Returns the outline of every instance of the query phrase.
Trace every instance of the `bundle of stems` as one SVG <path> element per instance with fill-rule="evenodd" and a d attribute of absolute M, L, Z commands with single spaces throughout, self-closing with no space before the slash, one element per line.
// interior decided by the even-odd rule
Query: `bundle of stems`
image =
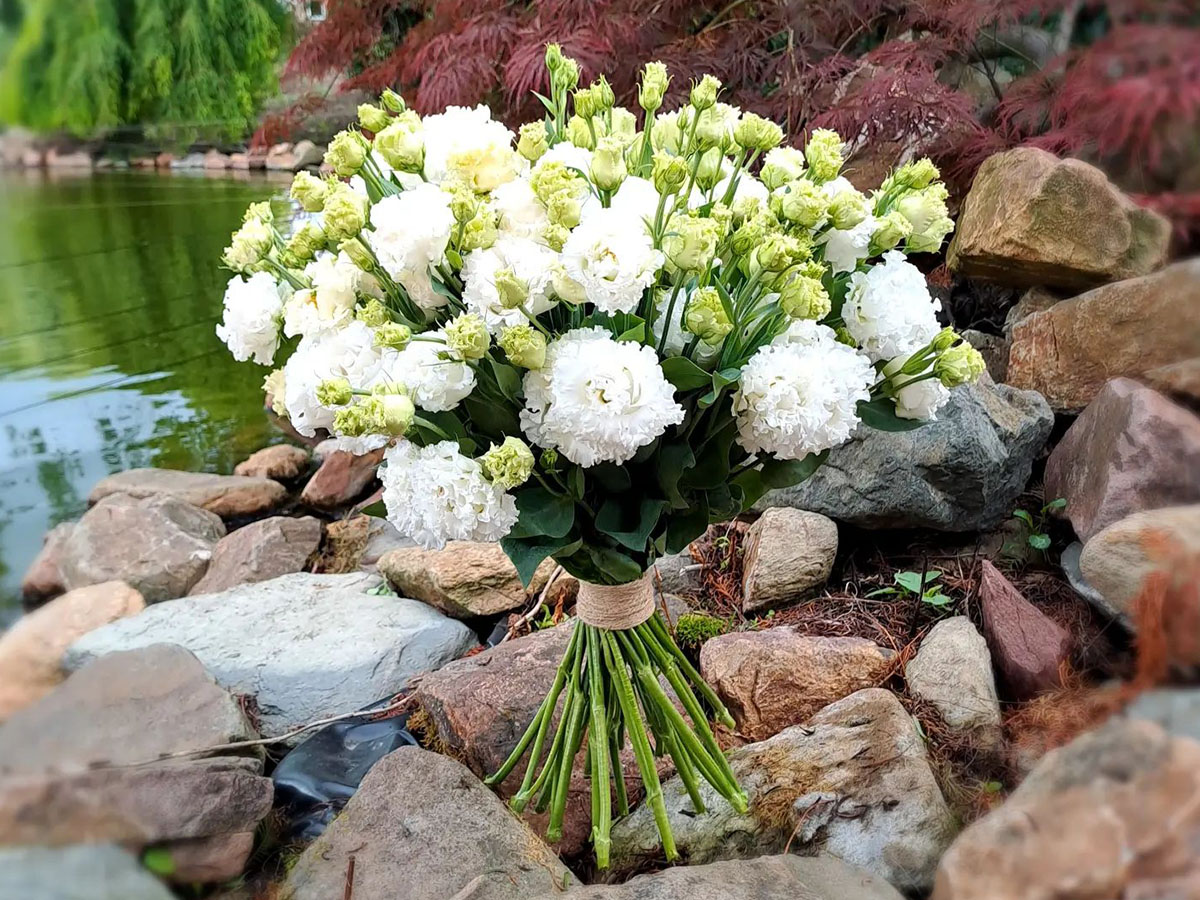
<path fill-rule="evenodd" d="M 502 767 L 485 781 L 494 786 L 505 779 L 529 749 L 530 757 L 521 786 L 509 803 L 519 813 L 533 800 L 538 811 L 550 810 L 546 839 L 560 840 L 573 761 L 584 748 L 592 798 L 592 838 L 598 866 L 605 869 L 609 862 L 613 795 L 618 817 L 629 813 L 629 804 L 619 755 L 628 736 L 668 861 L 678 857 L 654 758 L 669 755 L 698 815 L 706 810 L 697 785 L 700 775 L 739 812 L 747 810 L 747 800 L 713 734 L 697 693 L 715 712 L 717 719 L 731 728 L 735 724 L 723 704 L 676 645 L 659 613 L 632 629 L 613 631 L 577 622 L 551 688 L 526 732 Z M 685 719 L 659 682 L 664 677 L 691 719 Z M 560 696 L 564 703 L 547 752 L 543 755 Z"/>

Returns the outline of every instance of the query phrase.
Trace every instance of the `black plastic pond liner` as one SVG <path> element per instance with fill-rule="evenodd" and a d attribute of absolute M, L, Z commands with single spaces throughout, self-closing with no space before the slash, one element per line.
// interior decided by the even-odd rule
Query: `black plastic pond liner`
<path fill-rule="evenodd" d="M 274 770 L 275 803 L 285 816 L 287 839 L 308 842 L 318 837 L 356 791 L 364 776 L 379 759 L 402 746 L 419 744 L 416 737 L 407 730 L 408 712 L 374 722 L 368 718 L 372 711 L 394 702 L 394 697 L 379 700 L 365 708 L 363 717 L 335 723 L 322 728 L 285 755 Z"/>

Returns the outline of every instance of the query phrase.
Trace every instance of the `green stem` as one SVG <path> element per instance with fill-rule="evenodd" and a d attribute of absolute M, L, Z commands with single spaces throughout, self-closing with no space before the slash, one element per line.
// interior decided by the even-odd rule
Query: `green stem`
<path fill-rule="evenodd" d="M 592 764 L 591 774 L 593 803 L 592 836 L 598 868 L 608 867 L 611 842 L 611 800 L 609 782 L 609 758 L 607 716 L 601 671 L 599 635 L 590 628 L 586 636 L 588 656 L 588 677 L 591 702 L 591 720 L 589 728 L 589 741 Z"/>
<path fill-rule="evenodd" d="M 560 840 L 562 836 L 562 826 L 573 764 L 582 742 L 584 716 L 588 711 L 583 699 L 584 693 L 581 684 L 581 672 L 586 655 L 582 651 L 578 656 L 578 663 L 571 668 L 571 691 L 576 700 L 571 710 L 566 739 L 560 759 L 557 777 L 554 782 L 551 794 L 550 815 L 546 833 L 547 840 L 553 842 Z"/>

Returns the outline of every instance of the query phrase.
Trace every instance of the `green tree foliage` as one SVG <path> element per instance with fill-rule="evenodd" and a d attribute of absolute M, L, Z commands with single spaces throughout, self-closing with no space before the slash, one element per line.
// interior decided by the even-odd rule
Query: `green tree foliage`
<path fill-rule="evenodd" d="M 67 131 L 82 137 L 125 127 L 144 127 L 150 135 L 186 143 L 202 135 L 237 138 L 253 128 L 260 102 L 277 88 L 277 66 L 289 21 L 282 5 L 275 0 L 28 0 L 0 71 L 0 120 L 42 131 Z"/>

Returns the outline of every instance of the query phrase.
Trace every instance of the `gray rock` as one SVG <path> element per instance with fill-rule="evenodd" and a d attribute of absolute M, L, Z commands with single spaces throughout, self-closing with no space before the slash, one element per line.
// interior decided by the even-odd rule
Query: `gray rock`
<path fill-rule="evenodd" d="M 731 751 L 728 761 L 750 800 L 749 812 L 739 815 L 704 782 L 699 789 L 708 813 L 695 816 L 682 781 L 676 776 L 663 786 L 668 816 L 679 852 L 693 864 L 779 853 L 790 840 L 793 851 L 805 856 L 833 856 L 881 876 L 901 890 L 924 890 L 931 886 L 935 865 L 954 834 L 955 821 L 935 781 L 916 725 L 892 693 L 882 689 L 866 689 L 826 707 L 804 725 L 791 727 L 767 740 Z M 651 808 L 644 803 L 613 828 L 612 864 L 625 869 L 662 852 Z"/>
<path fill-rule="evenodd" d="M 749 612 L 803 599 L 825 583 L 832 569 L 838 546 L 837 524 L 821 514 L 796 509 L 769 508 L 748 530 L 744 547 L 743 611 Z"/>
<path fill-rule="evenodd" d="M 954 730 L 973 732 L 987 745 L 997 746 L 1000 739 L 1001 714 L 990 654 L 986 641 L 967 617 L 959 616 L 939 621 L 924 638 L 916 655 L 905 667 L 905 677 L 909 688 L 915 695 L 932 703 L 948 726 Z"/>
<path fill-rule="evenodd" d="M 141 468 L 118 472 L 103 479 L 95 485 L 89 495 L 89 503 L 95 503 L 112 493 L 122 493 L 137 497 L 147 497 L 158 493 L 176 497 L 225 518 L 258 515 L 277 507 L 286 497 L 286 489 L 279 483 L 269 478 L 232 475 L 223 475 L 157 468 Z"/>
<path fill-rule="evenodd" d="M 1130 718 L 1148 720 L 1161 726 L 1168 734 L 1200 741 L 1200 688 L 1160 688 L 1148 691 L 1138 696 L 1125 710 L 1125 715 Z"/>
<path fill-rule="evenodd" d="M 821 513 L 840 521 L 871 528 L 925 527 L 945 531 L 984 530 L 1007 517 L 1029 478 L 1033 462 L 1049 436 L 1054 420 L 1049 406 L 1039 394 L 985 381 L 957 388 L 936 421 L 907 432 L 885 432 L 863 427 L 849 443 L 831 452 L 828 462 L 809 480 L 797 486 L 769 492 L 758 504 L 759 508 L 789 506 Z"/>
<path fill-rule="evenodd" d="M 301 571 L 320 546 L 323 530 L 321 521 L 313 517 L 274 516 L 251 523 L 228 534 L 216 544 L 210 563 L 203 577 L 188 592 L 194 595 L 219 592 L 243 584 L 261 582 L 283 575 Z"/>
<path fill-rule="evenodd" d="M 164 642 L 181 644 L 196 655 L 223 688 L 256 697 L 264 735 L 277 736 L 315 719 L 354 710 L 400 690 L 414 674 L 433 669 L 467 652 L 477 641 L 469 628 L 412 599 L 366 594 L 380 579 L 367 574 L 319 575 L 297 573 L 215 594 L 187 598 L 156 605 L 140 615 L 94 631 L 70 647 L 63 664 L 72 670 L 105 653 Z"/>
<path fill-rule="evenodd" d="M 349 857 L 355 856 L 353 895 L 364 898 L 404 898 L 408 900 L 446 900 L 453 897 L 474 900 L 518 900 L 559 891 L 571 876 L 555 855 L 466 768 L 448 757 L 413 747 L 404 747 L 383 758 L 369 772 L 354 796 L 325 832 L 301 855 L 284 883 L 281 900 L 330 900 L 343 895 Z"/>
<path fill-rule="evenodd" d="M 148 604 L 182 596 L 204 575 L 217 542 L 226 532 L 218 516 L 175 497 L 155 495 L 137 497 L 127 494 L 113 494 L 105 497 L 85 513 L 62 545 L 59 563 L 65 586 L 72 589 L 114 580 L 124 581 L 142 594 Z"/>
<path fill-rule="evenodd" d="M 746 900 L 900 900 L 902 896 L 885 881 L 870 873 L 830 857 L 801 857 L 793 855 L 765 856 L 751 861 L 735 860 L 699 865 L 679 866 L 636 877 L 621 885 L 593 885 L 545 895 L 538 900 L 562 897 L 566 900 Z"/>
<path fill-rule="evenodd" d="M 172 900 L 173 894 L 144 868 L 136 857 L 116 846 L 105 844 L 83 844 L 62 848 L 36 847 L 38 846 L 0 848 L 0 896 L 20 900 Z"/>
<path fill-rule="evenodd" d="M 687 596 L 699 591 L 701 586 L 700 575 L 701 565 L 692 558 L 686 549 L 683 552 L 662 557 L 655 561 L 654 567 L 661 581 L 661 589 L 665 593 Z"/>

